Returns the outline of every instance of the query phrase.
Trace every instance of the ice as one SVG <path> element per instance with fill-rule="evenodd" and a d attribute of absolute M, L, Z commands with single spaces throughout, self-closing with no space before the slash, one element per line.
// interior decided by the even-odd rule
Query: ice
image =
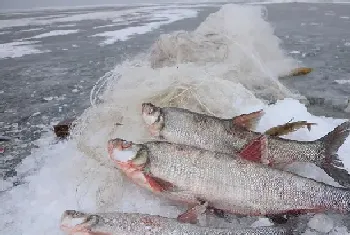
<path fill-rule="evenodd" d="M 309 131 L 305 128 L 282 137 L 301 140 L 313 140 L 325 135 L 345 120 L 315 116 L 309 113 L 298 97 L 278 82 L 277 77 L 288 72 L 299 64 L 281 49 L 279 40 L 271 26 L 263 17 L 264 8 L 260 6 L 225 5 L 217 12 L 209 16 L 196 30 L 189 32 L 183 31 L 161 36 L 147 52 L 117 66 L 98 81 L 91 94 L 92 106 L 79 117 L 71 139 L 57 142 L 50 127 L 42 126 L 47 132 L 36 144 L 38 145 L 17 169 L 18 176 L 5 182 L 23 182 L 18 186 L 9 189 L 10 183 L 6 183 L 6 192 L 0 194 L 0 233 L 8 235 L 35 235 L 40 234 L 61 235 L 58 224 L 61 215 L 65 209 L 76 209 L 91 213 L 120 211 L 146 213 L 174 217 L 186 209 L 158 197 L 132 183 L 121 175 L 108 158 L 106 143 L 109 139 L 117 137 L 139 142 L 145 141 L 150 137 L 145 128 L 140 113 L 141 103 L 150 101 L 157 105 L 169 105 L 187 108 L 195 111 L 227 118 L 263 108 L 265 113 L 255 130 L 262 131 L 274 126 L 293 120 L 304 120 L 318 123 Z M 321 181 L 334 184 L 333 180 L 317 167 L 306 164 L 297 164 L 290 167 L 294 171 Z M 268 224 L 265 218 L 234 218 L 232 224 L 224 223 L 234 228 L 239 226 L 260 226 Z M 331 233 L 346 231 L 342 215 L 326 214 L 333 222 Z M 313 228 L 324 231 L 330 228 L 329 222 L 319 223 L 313 215 L 308 233 L 321 234 Z M 337 152 L 349 170 L 350 138 Z M 272 98 L 278 101 L 274 104 L 268 105 L 266 100 Z M 310 220 L 306 217 L 298 222 L 305 224 Z M 118 121 L 124 125 L 117 126 Z M 303 234 L 304 230 L 297 234 Z"/>
<path fill-rule="evenodd" d="M 122 20 L 122 15 L 133 14 L 140 11 L 149 12 L 160 10 L 164 10 L 165 6 L 144 6 L 142 7 L 137 7 L 126 10 L 118 10 L 102 11 L 86 13 L 69 13 L 72 14 L 68 16 L 62 15 L 62 17 L 43 19 L 39 17 L 35 18 L 31 17 L 27 18 L 16 19 L 6 20 L 0 20 L 0 28 L 8 28 L 22 26 L 26 26 L 30 25 L 33 26 L 50 25 L 56 23 L 72 22 L 76 22 L 86 20 Z"/>
<path fill-rule="evenodd" d="M 31 38 L 38 39 L 48 37 L 63 35 L 74 34 L 78 33 L 81 30 L 53 30 L 47 33 L 42 34 L 31 37 Z"/>
<path fill-rule="evenodd" d="M 167 20 L 161 21 L 148 23 L 141 26 L 131 27 L 119 30 L 111 31 L 106 31 L 106 32 L 94 35 L 92 36 L 99 37 L 106 37 L 107 39 L 99 45 L 106 45 L 113 44 L 118 41 L 124 41 L 128 40 L 131 36 L 136 35 L 144 34 L 151 31 L 159 28 L 164 25 L 172 23 L 179 20 L 188 18 L 192 18 L 196 17 L 198 13 L 196 10 L 182 9 L 181 10 L 177 9 L 171 10 L 166 10 L 159 12 L 153 13 L 152 19 L 157 19 L 164 18 Z"/>
<path fill-rule="evenodd" d="M 101 28 L 112 27 L 119 26 L 119 24 L 110 24 L 108 25 L 96 26 L 92 28 L 95 29 Z M 122 25 L 121 23 L 120 25 Z"/>
<path fill-rule="evenodd" d="M 101 46 L 106 45 L 113 44 L 118 41 L 124 41 L 129 40 L 130 36 L 140 34 L 144 34 L 153 30 L 160 27 L 162 24 L 158 22 L 153 22 L 155 23 L 150 23 L 144 26 L 131 27 L 119 30 L 113 31 L 107 31 L 103 33 L 92 35 L 95 37 L 105 37 L 107 38 L 104 42 L 100 43 Z"/>
<path fill-rule="evenodd" d="M 336 80 L 333 82 L 337 82 L 336 83 L 341 85 L 350 84 L 350 80 Z"/>
<path fill-rule="evenodd" d="M 21 30 L 19 31 L 24 32 L 37 31 L 42 30 L 45 28 L 34 28 L 30 29 Z"/>
<path fill-rule="evenodd" d="M 318 214 L 311 219 L 310 220 L 308 224 L 309 227 L 319 232 L 327 233 L 331 231 L 333 228 L 333 220 L 326 215 Z"/>
<path fill-rule="evenodd" d="M 274 224 L 270 222 L 268 218 L 259 218 L 259 220 L 255 221 L 251 226 L 251 227 L 255 227 L 268 226 L 274 225 Z"/>
<path fill-rule="evenodd" d="M 317 232 L 309 230 L 308 228 L 304 233 L 301 234 L 304 235 L 317 235 Z"/>
<path fill-rule="evenodd" d="M 10 31 L 2 31 L 1 33 L 0 31 L 0 35 L 8 34 L 12 32 Z"/>
<path fill-rule="evenodd" d="M 331 235 L 350 235 L 350 234 L 345 226 L 340 226 L 342 227 L 336 227 L 328 234 Z"/>
<path fill-rule="evenodd" d="M 42 53 L 49 52 L 46 50 L 42 51 L 37 49 L 35 45 L 34 44 L 38 42 L 32 42 L 34 41 L 28 42 L 23 41 L 21 42 L 15 42 L 0 44 L 0 58 L 16 58 L 21 57 L 25 55 Z"/>
<path fill-rule="evenodd" d="M 59 28 L 64 27 L 76 27 L 76 24 L 62 24 L 64 25 L 60 25 L 56 26 Z"/>

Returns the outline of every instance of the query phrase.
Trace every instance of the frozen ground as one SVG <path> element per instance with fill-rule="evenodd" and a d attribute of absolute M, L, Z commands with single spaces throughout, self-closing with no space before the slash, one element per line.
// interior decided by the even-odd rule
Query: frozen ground
<path fill-rule="evenodd" d="M 2 183 L 0 228 L 2 233 L 10 235 L 29 234 L 63 234 L 58 230 L 57 222 L 64 209 L 79 209 L 91 212 L 121 210 L 175 216 L 183 209 L 157 198 L 123 179 L 107 159 L 106 143 L 109 138 L 119 137 L 136 141 L 149 139 L 140 118 L 140 104 L 145 101 L 151 101 L 157 104 L 180 106 L 224 117 L 230 117 L 264 108 L 266 113 L 256 130 L 261 131 L 290 120 L 307 120 L 318 124 L 312 131 L 300 130 L 285 138 L 311 140 L 323 136 L 344 120 L 332 117 L 331 112 L 328 117 L 312 115 L 298 99 L 298 94 L 292 93 L 278 81 L 277 77 L 285 74 L 296 65 L 308 65 L 315 60 L 314 66 L 327 74 L 327 69 L 322 70 L 324 57 L 337 53 L 327 49 L 316 51 L 313 58 L 306 56 L 294 57 L 312 49 L 313 42 L 296 41 L 298 35 L 308 38 L 306 34 L 319 25 L 327 13 L 344 17 L 350 10 L 349 5 L 297 4 L 267 5 L 267 21 L 261 16 L 262 10 L 259 6 L 242 7 L 234 5 L 224 7 L 219 11 L 205 19 L 209 12 L 217 11 L 217 7 L 191 7 L 191 10 L 198 11 L 198 16 L 162 27 L 158 30 L 110 45 L 98 46 L 101 40 L 89 36 L 105 32 L 107 28 L 91 28 L 114 24 L 113 19 L 74 21 L 80 33 L 40 39 L 42 49 L 50 52 L 0 60 L 4 86 L 0 88 L 2 97 L 0 106 L 4 111 L 3 129 L 6 135 L 19 136 L 19 140 L 11 142 L 2 158 L 5 179 Z M 307 215 L 296 218 L 300 234 L 348 234 L 350 229 L 348 216 L 330 213 L 315 215 Z M 49 128 L 51 124 L 66 117 L 82 113 L 73 139 L 58 143 Z M 0 39 L 3 44 L 57 30 L 57 25 L 53 24 L 44 30 L 22 32 L 36 26 L 17 26 L 16 33 L 3 34 Z M 305 164 L 290 165 L 292 171 L 327 183 L 336 185 L 332 179 L 319 169 Z M 212 223 L 239 228 L 252 225 L 258 218 L 233 217 L 224 223 L 213 219 Z M 350 138 L 338 152 L 349 170 L 350 164 L 347 155 L 350 149 Z M 316 85 L 323 86 L 312 75 L 294 79 L 304 79 L 304 86 L 311 84 L 309 90 L 318 90 Z M 58 18 L 65 13 L 57 11 L 54 17 L 41 13 L 26 13 L 28 18 L 37 17 Z M 138 27 L 147 22 L 143 21 L 115 27 L 114 31 L 125 28 Z M 24 15 L 2 15 L 2 20 L 16 20 Z M 335 33 L 342 34 L 343 25 L 338 28 L 329 26 Z M 340 45 L 325 36 L 326 45 Z M 332 63 L 344 63 L 344 58 L 326 61 Z M 337 16 L 332 22 L 338 26 L 338 20 L 348 20 Z M 303 29 L 299 21 L 305 21 L 309 28 Z M 340 74 L 346 76 L 341 70 L 334 80 L 339 80 Z M 115 122 L 122 122 L 124 126 L 116 127 Z M 89 92 L 96 81 L 91 98 Z M 24 158 L 14 172 L 13 168 Z M 190 30 L 173 33 L 178 29 Z M 145 52 L 135 56 L 141 49 Z M 34 147 L 26 158 L 30 147 Z M 291 55 L 287 52 L 300 51 Z M 91 101 L 93 105 L 85 110 Z M 349 47 L 343 43 L 342 49 Z M 110 65 L 107 58 L 113 59 Z M 157 94 L 164 98 L 156 99 Z M 280 42 L 285 50 L 280 49 Z M 275 32 L 272 25 L 277 27 Z M 277 100 L 274 104 L 267 104 Z"/>

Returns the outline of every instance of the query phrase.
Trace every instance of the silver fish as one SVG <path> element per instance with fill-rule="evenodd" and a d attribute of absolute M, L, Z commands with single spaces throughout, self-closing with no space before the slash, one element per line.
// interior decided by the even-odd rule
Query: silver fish
<path fill-rule="evenodd" d="M 274 215 L 317 212 L 322 212 L 329 210 L 340 212 L 350 212 L 350 191 L 344 188 L 340 188 L 329 185 L 285 171 L 242 159 L 238 154 L 230 155 L 208 151 L 196 147 L 169 143 L 164 141 L 150 141 L 143 144 L 135 144 L 129 141 L 117 138 L 108 142 L 108 149 L 109 155 L 121 170 L 130 172 L 126 175 L 140 185 L 160 194 L 164 191 L 164 195 L 171 192 L 173 196 L 177 193 L 183 198 L 187 194 L 187 200 L 207 201 L 210 207 L 236 214 L 247 215 Z M 253 155 L 258 154 L 263 146 L 262 142 L 257 141 L 243 150 Z"/>
<path fill-rule="evenodd" d="M 200 226 L 188 223 L 179 223 L 176 219 L 163 217 L 155 215 L 140 214 L 134 213 L 117 213 L 119 212 L 93 214 L 72 210 L 66 210 L 61 217 L 60 229 L 70 235 L 186 235 L 267 235 L 289 235 L 293 234 L 291 228 L 279 226 L 274 226 L 239 229 L 217 228 Z"/>
<path fill-rule="evenodd" d="M 253 156 L 248 153 L 240 155 L 247 160 L 259 162 L 280 168 L 289 163 L 296 162 L 308 162 L 316 164 L 341 185 L 350 187 L 350 175 L 344 168 L 344 164 L 338 157 L 337 152 L 339 148 L 350 134 L 350 120 L 341 124 L 325 136 L 319 139 L 312 141 L 300 141 L 265 135 L 262 133 L 252 131 L 247 128 L 244 128 L 245 118 L 222 119 L 218 117 L 197 113 L 186 109 L 171 107 L 159 108 L 150 103 L 142 103 L 142 113 L 143 119 L 152 135 L 172 143 L 179 144 L 189 145 L 205 149 L 211 151 L 229 154 L 234 154 L 240 151 L 249 144 L 263 136 L 265 145 L 267 145 L 266 152 L 258 156 Z"/>

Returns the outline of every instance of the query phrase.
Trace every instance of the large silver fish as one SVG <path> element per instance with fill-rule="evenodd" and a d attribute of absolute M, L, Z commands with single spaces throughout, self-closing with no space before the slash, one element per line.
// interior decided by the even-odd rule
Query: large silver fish
<path fill-rule="evenodd" d="M 267 235 L 289 235 L 293 234 L 292 230 L 288 227 L 274 226 L 239 229 L 217 228 L 200 226 L 188 223 L 180 223 L 175 219 L 152 215 L 132 213 L 109 213 L 91 214 L 73 210 L 66 210 L 61 217 L 60 229 L 70 235 L 186 235 Z"/>
<path fill-rule="evenodd" d="M 238 154 L 228 154 L 217 153 L 191 146 L 174 144 L 162 141 L 152 141 L 141 144 L 137 144 L 117 138 L 108 142 L 108 148 L 109 156 L 126 175 L 139 185 L 159 194 L 163 192 L 165 197 L 168 193 L 174 197 L 178 192 L 181 201 L 185 198 L 188 202 L 199 201 L 207 201 L 211 207 L 235 214 L 248 215 L 273 215 L 318 212 L 329 210 L 341 212 L 350 212 L 350 191 L 344 188 L 340 188 L 329 185 L 285 171 L 242 159 Z M 264 147 L 261 142 L 256 141 L 243 150 L 247 152 L 260 154 L 260 149 Z"/>
<path fill-rule="evenodd" d="M 264 144 L 267 144 L 266 152 L 260 155 L 254 156 L 248 153 L 240 155 L 247 160 L 264 163 L 273 166 L 282 166 L 289 163 L 296 162 L 307 162 L 314 163 L 321 168 L 343 186 L 350 186 L 350 176 L 344 168 L 342 161 L 338 158 L 337 151 L 349 135 L 350 131 L 350 121 L 341 124 L 325 136 L 319 139 L 312 141 L 303 141 L 293 140 L 272 136 L 262 135 L 262 133 L 252 131 L 245 127 L 245 123 L 250 114 L 243 115 L 232 119 L 222 119 L 218 117 L 197 113 L 186 109 L 171 107 L 159 108 L 150 103 L 142 103 L 142 110 L 143 119 L 148 127 L 151 134 L 172 143 L 190 145 L 212 151 L 228 154 L 234 154 L 240 151 L 255 140 L 263 138 Z"/>

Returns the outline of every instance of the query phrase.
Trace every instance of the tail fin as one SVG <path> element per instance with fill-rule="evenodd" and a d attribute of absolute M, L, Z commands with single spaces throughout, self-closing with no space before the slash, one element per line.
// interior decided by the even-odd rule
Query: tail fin
<path fill-rule="evenodd" d="M 320 139 L 323 143 L 325 149 L 325 153 L 326 157 L 324 161 L 320 166 L 323 170 L 337 182 L 342 186 L 350 188 L 350 175 L 348 171 L 344 169 L 344 165 L 342 161 L 338 157 L 337 153 L 339 148 L 344 142 L 350 133 L 350 120 L 341 124 L 332 131 L 325 136 Z"/>

